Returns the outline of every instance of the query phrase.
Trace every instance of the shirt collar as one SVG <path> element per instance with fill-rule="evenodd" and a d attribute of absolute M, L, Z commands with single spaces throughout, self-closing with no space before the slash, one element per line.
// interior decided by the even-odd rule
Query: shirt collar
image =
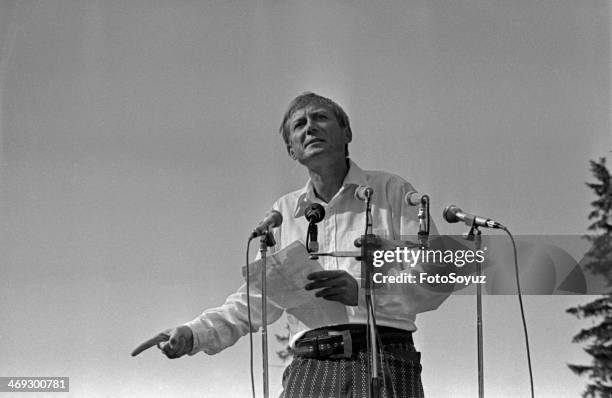
<path fill-rule="evenodd" d="M 311 179 L 309 179 L 304 187 L 300 190 L 294 214 L 294 217 L 299 217 L 303 215 L 305 209 L 309 204 L 314 202 L 324 204 L 321 200 L 316 197 Z M 339 192 L 341 192 L 352 186 L 363 186 L 367 185 L 366 173 L 354 162 L 350 159 L 348 159 L 349 163 L 349 168 L 347 174 L 344 179 Z"/>

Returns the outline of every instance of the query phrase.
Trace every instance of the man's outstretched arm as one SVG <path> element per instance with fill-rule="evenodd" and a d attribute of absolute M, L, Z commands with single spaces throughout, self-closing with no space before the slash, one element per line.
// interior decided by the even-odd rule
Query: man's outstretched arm
<path fill-rule="evenodd" d="M 131 355 L 136 356 L 147 349 L 156 346 L 170 359 L 178 358 L 193 351 L 193 333 L 189 327 L 183 325 L 173 329 L 169 329 L 160 333 L 139 345 L 136 349 L 134 349 Z"/>

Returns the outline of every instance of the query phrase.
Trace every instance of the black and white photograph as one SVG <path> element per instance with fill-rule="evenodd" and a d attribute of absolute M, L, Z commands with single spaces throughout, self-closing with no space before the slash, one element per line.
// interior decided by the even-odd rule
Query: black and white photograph
<path fill-rule="evenodd" d="M 0 397 L 423 398 L 612 397 L 612 81 L 611 2 L 602 0 L 392 0 L 388 1 L 39 0 L 0 0 Z"/>

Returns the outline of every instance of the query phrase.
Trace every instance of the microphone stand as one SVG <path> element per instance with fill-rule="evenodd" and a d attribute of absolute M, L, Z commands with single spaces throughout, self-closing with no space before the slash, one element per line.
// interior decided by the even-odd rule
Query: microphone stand
<path fill-rule="evenodd" d="M 262 298 L 262 343 L 263 375 L 263 388 L 264 398 L 269 398 L 269 393 L 268 361 L 267 325 L 267 286 L 266 282 L 267 278 L 267 260 L 266 255 L 267 251 L 267 247 L 273 247 L 276 243 L 272 234 L 268 228 L 265 234 L 261 235 L 260 240 L 261 275 L 262 286 L 261 290 Z"/>
<path fill-rule="evenodd" d="M 368 264 L 367 258 L 371 258 L 368 247 L 368 238 L 373 237 L 371 202 L 372 191 L 371 190 L 365 192 L 366 206 L 366 223 L 365 234 L 362 238 L 361 252 L 346 252 L 310 253 L 310 258 L 317 258 L 317 256 L 348 257 L 355 257 L 362 260 L 362 271 L 365 275 L 365 296 L 367 315 L 367 340 L 368 370 L 370 381 L 369 398 L 379 398 L 380 392 L 381 379 L 379 375 L 377 356 L 378 349 L 377 345 L 375 316 L 373 300 L 374 294 L 371 285 L 371 279 L 370 277 L 372 264 Z"/>
<path fill-rule="evenodd" d="M 380 391 L 380 380 L 378 367 L 377 354 L 378 351 L 376 333 L 377 333 L 375 319 L 374 306 L 373 301 L 374 295 L 371 284 L 371 264 L 365 264 L 366 274 L 365 300 L 368 313 L 367 321 L 368 353 L 369 358 L 370 388 L 370 398 L 378 398 Z M 371 192 L 366 191 L 366 227 L 364 240 L 362 248 L 365 248 L 368 236 L 372 236 L 372 229 Z M 363 255 L 361 261 L 366 261 L 367 256 Z M 363 253 L 367 252 L 366 248 Z"/>
<path fill-rule="evenodd" d="M 374 306 L 374 292 L 372 289 L 370 276 L 372 264 L 368 264 L 368 259 L 372 257 L 369 248 L 368 240 L 373 237 L 371 202 L 372 191 L 370 187 L 364 194 L 366 203 L 366 224 L 365 233 L 362 237 L 361 252 L 339 251 L 310 253 L 311 259 L 320 256 L 345 257 L 354 257 L 362 261 L 362 271 L 365 275 L 365 297 L 367 313 L 367 352 L 369 365 L 368 369 L 370 381 L 368 398 L 380 398 L 381 378 L 379 374 L 379 366 L 377 358 L 378 349 L 378 345 Z M 422 207 L 426 206 L 426 210 L 421 210 L 419 216 L 421 229 L 419 235 L 420 245 L 414 244 L 410 247 L 422 247 L 427 244 L 427 240 L 429 233 L 429 197 L 425 195 L 422 199 Z M 427 223 L 425 223 L 425 217 L 427 217 Z"/>
<path fill-rule="evenodd" d="M 478 394 L 479 398 L 484 398 L 484 368 L 483 345 L 483 334 L 482 311 L 482 291 L 481 284 L 476 284 L 477 294 L 476 293 L 477 325 L 477 345 L 478 367 Z M 477 251 L 481 250 L 482 242 L 481 232 L 475 224 L 474 222 L 466 236 L 466 240 L 474 242 L 475 250 Z M 482 273 L 482 263 L 478 261 L 476 263 L 476 269 L 478 280 Z"/>

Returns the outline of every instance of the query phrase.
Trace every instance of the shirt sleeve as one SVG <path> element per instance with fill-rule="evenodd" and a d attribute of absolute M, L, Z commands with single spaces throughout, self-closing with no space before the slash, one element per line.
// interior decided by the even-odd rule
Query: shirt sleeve
<path fill-rule="evenodd" d="M 211 356 L 236 343 L 239 338 L 249 333 L 249 326 L 247 296 L 249 300 L 251 320 L 251 331 L 256 332 L 263 325 L 262 314 L 262 296 L 261 292 L 251 287 L 248 297 L 245 283 L 236 292 L 228 296 L 224 304 L 218 307 L 206 310 L 200 315 L 186 324 L 193 332 L 193 349 L 189 356 L 202 351 Z M 284 309 L 267 300 L 267 324 L 271 324 L 280 318 Z M 280 241 L 280 232 L 274 228 L 273 233 L 277 246 L 268 249 L 273 252 L 277 249 Z M 258 252 L 256 259 L 260 259 L 260 253 Z M 277 210 L 276 204 L 273 209 Z"/>
<path fill-rule="evenodd" d="M 248 311 L 247 302 L 246 285 L 243 285 L 237 292 L 229 296 L 222 306 L 207 310 L 199 316 L 186 324 L 193 331 L 194 347 L 190 355 L 194 355 L 201 350 L 210 355 L 215 354 L 232 345 L 241 337 L 249 332 Z M 253 333 L 262 326 L 262 297 L 260 292 L 250 288 L 251 325 Z M 281 317 L 283 309 L 267 301 L 267 324 L 273 323 Z"/>

